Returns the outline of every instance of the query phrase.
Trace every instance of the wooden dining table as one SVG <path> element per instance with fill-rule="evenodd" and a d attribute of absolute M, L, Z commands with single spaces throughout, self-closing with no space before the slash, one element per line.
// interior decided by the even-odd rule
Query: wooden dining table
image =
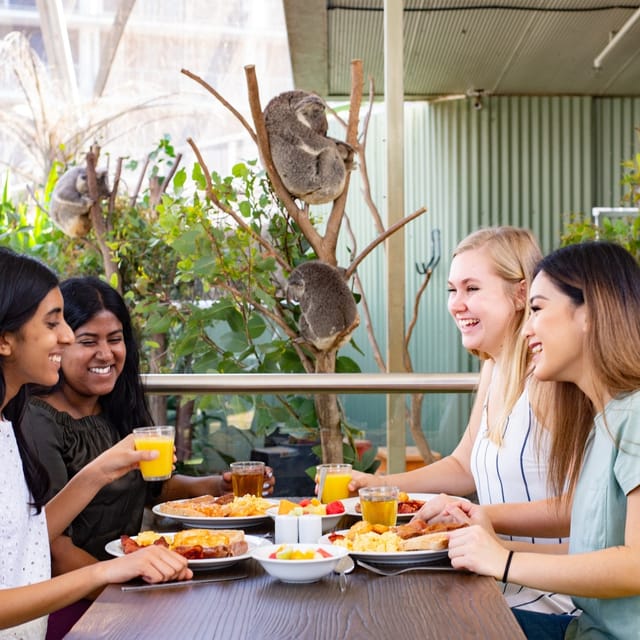
<path fill-rule="evenodd" d="M 346 590 L 340 591 L 338 575 L 332 574 L 312 584 L 287 584 L 273 578 L 253 559 L 247 559 L 223 570 L 195 573 L 196 583 L 140 591 L 124 590 L 120 584 L 107 587 L 65 637 L 65 640 L 240 640 L 301 639 L 322 640 L 351 639 L 446 640 L 455 638 L 517 640 L 525 637 L 505 601 L 494 579 L 464 572 L 431 570 L 410 572 L 395 576 L 380 576 L 358 566 L 348 577 Z M 268 536 L 273 523 L 269 522 L 261 529 L 246 531 Z M 227 577 L 235 579 L 210 583 L 197 582 L 212 577 Z"/>

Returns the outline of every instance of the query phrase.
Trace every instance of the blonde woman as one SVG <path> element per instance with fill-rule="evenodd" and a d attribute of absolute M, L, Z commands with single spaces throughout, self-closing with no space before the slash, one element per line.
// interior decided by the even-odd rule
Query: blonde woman
<path fill-rule="evenodd" d="M 583 612 L 575 617 L 542 615 L 524 611 L 515 612 L 528 638 L 596 638 L 637 639 L 640 610 L 640 268 L 631 255 L 617 244 L 594 242 L 561 248 L 541 261 L 531 288 L 532 315 L 523 330 L 533 357 L 533 375 L 540 380 L 553 381 L 547 395 L 554 419 L 549 475 L 556 491 L 567 490 L 559 505 L 550 505 L 541 521 L 539 505 L 523 504 L 516 509 L 518 519 L 531 529 L 564 527 L 570 510 L 570 541 L 568 553 L 553 555 L 497 539 L 481 507 L 460 504 L 449 506 L 449 514 L 483 526 L 471 526 L 450 534 L 449 555 L 453 565 L 487 575 L 502 576 L 537 589 L 558 590 L 574 595 L 574 602 Z"/>
<path fill-rule="evenodd" d="M 434 463 L 406 473 L 378 476 L 354 472 L 351 490 L 383 483 L 397 486 L 408 492 L 440 492 L 461 496 L 477 493 L 480 504 L 494 504 L 528 502 L 548 498 L 547 457 L 548 434 L 536 419 L 530 403 L 528 383 L 530 356 L 521 332 L 528 315 L 528 290 L 533 270 L 542 255 L 531 231 L 505 226 L 478 230 L 460 242 L 453 253 L 448 280 L 448 309 L 460 332 L 463 346 L 483 361 L 476 398 L 466 430 L 459 444 L 450 455 Z M 575 608 L 567 597 L 530 590 L 514 585 L 503 585 L 508 604 L 546 612 L 565 613 Z M 428 519 L 438 513 L 449 498 L 443 497 L 428 502 L 418 516 Z M 559 543 L 559 538 L 525 538 L 538 543 Z"/>

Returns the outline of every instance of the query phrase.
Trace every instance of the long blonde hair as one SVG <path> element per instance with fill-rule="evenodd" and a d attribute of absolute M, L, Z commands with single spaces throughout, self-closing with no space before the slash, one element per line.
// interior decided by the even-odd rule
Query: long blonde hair
<path fill-rule="evenodd" d="M 482 250 L 489 258 L 496 274 L 505 281 L 506 294 L 515 298 L 518 285 L 524 281 L 526 290 L 521 309 L 515 304 L 515 314 L 511 329 L 505 337 L 503 350 L 509 357 L 503 359 L 504 364 L 499 378 L 491 392 L 504 399 L 503 410 L 493 417 L 488 427 L 488 437 L 497 444 L 501 444 L 504 425 L 515 404 L 523 391 L 529 367 L 530 357 L 527 345 L 522 335 L 522 330 L 529 313 L 528 293 L 532 278 L 533 270 L 542 257 L 539 246 L 534 236 L 529 230 L 508 226 L 484 228 L 472 233 L 460 242 L 453 253 L 454 257 L 468 250 Z M 484 360 L 491 358 L 487 353 L 471 350 L 471 353 Z"/>

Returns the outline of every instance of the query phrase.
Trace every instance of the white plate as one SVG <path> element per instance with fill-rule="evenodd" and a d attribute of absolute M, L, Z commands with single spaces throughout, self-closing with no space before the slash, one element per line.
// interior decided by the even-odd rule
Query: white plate
<path fill-rule="evenodd" d="M 239 517 L 228 517 L 184 516 L 172 514 L 167 514 L 160 510 L 164 503 L 153 505 L 152 512 L 160 517 L 169 518 L 181 522 L 184 526 L 194 528 L 229 529 L 245 528 L 258 525 L 270 519 L 269 515 L 262 515 Z M 273 500 L 268 501 L 277 506 L 278 502 Z"/>
<path fill-rule="evenodd" d="M 326 533 L 330 531 L 335 528 L 338 524 L 342 517 L 346 515 L 346 511 L 339 514 L 332 515 L 328 515 L 320 516 L 321 520 L 322 529 L 322 533 Z M 267 514 L 275 520 L 275 519 L 278 514 L 278 507 L 273 507 L 267 510 Z M 298 517 L 305 517 L 306 514 L 304 514 Z"/>
<path fill-rule="evenodd" d="M 348 550 L 349 555 L 356 559 L 361 559 L 367 562 L 400 565 L 423 564 L 448 557 L 448 549 L 440 550 L 427 550 L 413 551 L 391 552 L 365 552 Z M 321 537 L 318 542 L 320 544 L 332 544 L 328 534 Z M 345 535 L 349 530 L 342 530 L 334 533 Z"/>
<path fill-rule="evenodd" d="M 359 502 L 359 497 L 354 497 L 342 500 L 347 514 L 353 516 L 362 517 L 362 514 L 356 510 L 356 506 Z M 420 500 L 426 502 L 438 496 L 440 494 L 430 493 L 408 493 L 409 499 L 412 500 Z M 415 514 L 415 513 L 408 514 L 397 514 L 397 521 L 401 521 L 410 520 Z M 458 499 L 453 497 L 452 497 L 454 499 Z"/>
<path fill-rule="evenodd" d="M 248 545 L 248 549 L 246 553 L 239 556 L 235 556 L 222 558 L 198 559 L 188 559 L 188 566 L 193 570 L 210 570 L 227 568 L 241 561 L 251 557 L 252 552 L 259 547 L 272 544 L 271 542 L 261 537 L 245 535 L 245 539 Z M 105 550 L 110 554 L 117 557 L 125 555 L 119 538 L 111 541 L 105 545 Z M 174 535 L 174 532 L 162 532 L 161 535 Z M 136 540 L 136 535 L 131 538 Z"/>

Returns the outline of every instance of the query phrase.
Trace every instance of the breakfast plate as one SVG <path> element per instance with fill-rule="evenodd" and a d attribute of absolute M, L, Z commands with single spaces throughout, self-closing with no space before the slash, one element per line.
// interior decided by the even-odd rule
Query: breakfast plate
<path fill-rule="evenodd" d="M 162 509 L 164 503 L 160 503 L 152 507 L 152 512 L 157 516 L 174 520 L 181 522 L 183 526 L 193 528 L 228 529 L 244 528 L 258 525 L 270 520 L 271 516 L 266 513 L 258 515 L 233 517 L 235 516 L 221 516 L 217 517 L 186 515 L 181 515 L 170 513 L 165 513 Z M 268 500 L 274 506 L 278 505 L 278 501 Z"/>
<path fill-rule="evenodd" d="M 440 560 L 448 557 L 448 549 L 439 549 L 437 550 L 403 551 L 391 552 L 372 552 L 348 550 L 349 555 L 355 559 L 360 559 L 366 562 L 394 565 L 401 565 L 424 564 Z M 327 534 L 318 539 L 318 544 L 332 544 L 331 539 L 331 534 Z M 343 535 L 348 534 L 348 530 L 334 532 Z"/>
<path fill-rule="evenodd" d="M 258 548 L 267 545 L 271 545 L 270 541 L 258 536 L 245 535 L 244 538 L 248 545 L 248 550 L 243 555 L 220 558 L 192 559 L 188 559 L 188 566 L 193 570 L 213 570 L 227 568 L 243 560 L 250 558 L 253 552 Z M 121 543 L 120 539 L 109 541 L 105 546 L 105 550 L 110 554 L 117 557 L 125 555 Z M 162 534 L 164 536 L 171 536 L 175 534 L 167 532 Z M 134 541 L 138 536 L 131 536 Z"/>

